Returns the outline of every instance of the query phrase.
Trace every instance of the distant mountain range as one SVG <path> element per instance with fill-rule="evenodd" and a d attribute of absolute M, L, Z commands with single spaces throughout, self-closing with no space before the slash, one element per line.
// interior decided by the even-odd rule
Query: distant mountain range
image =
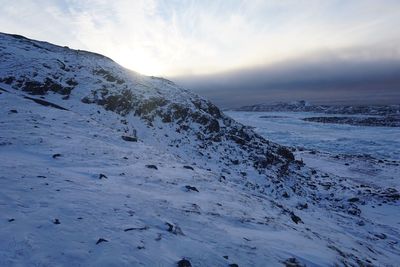
<path fill-rule="evenodd" d="M 268 112 L 315 112 L 331 114 L 354 114 L 373 115 L 386 116 L 400 114 L 400 105 L 361 105 L 357 106 L 347 105 L 315 105 L 303 100 L 299 101 L 289 102 L 280 102 L 272 104 L 257 104 L 253 105 L 245 106 L 235 109 L 237 111 L 245 111 Z"/>

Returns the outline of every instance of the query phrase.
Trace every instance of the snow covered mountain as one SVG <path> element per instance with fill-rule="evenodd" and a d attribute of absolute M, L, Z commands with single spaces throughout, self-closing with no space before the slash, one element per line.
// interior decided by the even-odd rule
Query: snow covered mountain
<path fill-rule="evenodd" d="M 331 176 L 306 166 L 294 157 L 289 148 L 270 142 L 224 114 L 209 101 L 162 78 L 143 76 L 123 68 L 108 58 L 98 54 L 57 46 L 16 35 L 0 34 L 0 225 L 0 266 L 177 266 L 290 266 L 375 266 L 395 266 L 400 260 L 400 234 L 398 218 L 394 215 L 400 212 L 398 189 L 377 187 Z"/>

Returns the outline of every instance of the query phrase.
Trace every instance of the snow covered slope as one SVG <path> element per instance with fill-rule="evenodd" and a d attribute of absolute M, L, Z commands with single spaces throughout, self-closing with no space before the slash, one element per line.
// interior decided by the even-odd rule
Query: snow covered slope
<path fill-rule="evenodd" d="M 184 257 L 194 266 L 228 266 L 235 263 L 241 266 L 283 266 L 372 265 L 395 266 L 399 261 L 399 222 L 396 216 L 400 211 L 398 190 L 394 188 L 375 188 L 321 173 L 295 160 L 289 149 L 269 141 L 228 117 L 210 102 L 164 79 L 143 76 L 125 69 L 106 57 L 88 52 L 69 49 L 12 35 L 0 34 L 0 241 L 0 266 L 174 266 Z"/>

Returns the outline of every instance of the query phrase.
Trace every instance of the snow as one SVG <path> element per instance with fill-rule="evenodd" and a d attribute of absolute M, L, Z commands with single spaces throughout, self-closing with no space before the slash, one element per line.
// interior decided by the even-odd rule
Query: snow
<path fill-rule="evenodd" d="M 256 128 L 256 131 L 268 139 L 281 144 L 298 147 L 303 146 L 312 149 L 339 154 L 368 154 L 374 157 L 395 160 L 400 160 L 400 128 L 394 127 L 353 126 L 349 125 L 315 123 L 304 121 L 301 118 L 324 116 L 338 116 L 319 113 L 299 112 L 241 112 L 231 111 L 225 113 L 240 122 Z"/>
<path fill-rule="evenodd" d="M 164 123 L 159 115 L 148 124 L 144 116 L 137 115 L 134 110 L 122 115 L 95 103 L 85 104 L 80 100 L 91 94 L 92 90 L 105 85 L 113 94 L 129 88 L 141 104 L 153 97 L 160 97 L 211 118 L 204 110 L 208 103 L 204 99 L 165 80 L 143 76 L 126 70 L 106 58 L 85 52 L 74 51 L 35 41 L 21 41 L 0 33 L 0 52 L 4 60 L 0 62 L 0 79 L 11 75 L 19 79 L 35 79 L 39 81 L 55 75 L 66 86 L 66 80 L 72 78 L 80 83 L 65 100 L 59 93 L 32 96 L 15 84 L 0 83 L 0 175 L 0 266 L 174 266 L 182 258 L 188 258 L 193 266 L 227 266 L 233 262 L 241 266 L 283 266 L 284 261 L 293 257 L 306 266 L 354 265 L 359 263 L 394 267 L 400 258 L 399 202 L 382 193 L 386 186 L 364 187 L 355 179 L 348 179 L 320 170 L 312 174 L 313 166 L 306 166 L 277 157 L 276 162 L 262 170 L 255 168 L 250 144 L 239 145 L 224 137 L 220 141 L 198 140 L 195 131 L 207 134 L 202 125 L 193 121 L 187 121 L 189 130 L 177 132 L 177 122 Z M 265 153 L 275 155 L 280 146 L 266 141 L 250 130 L 246 130 L 251 140 L 259 143 Z M 126 81 L 121 85 L 93 74 L 92 70 L 100 67 Z M 29 95 L 61 106 L 69 110 L 62 110 L 40 105 L 24 97 Z M 245 131 L 240 124 L 221 116 L 218 123 L 230 131 L 237 127 Z M 288 143 L 307 139 L 300 131 L 296 140 L 295 133 L 283 136 Z M 126 142 L 120 136 L 137 131 L 138 142 Z M 67 63 L 71 71 L 63 71 L 55 58 Z M 360 200 L 350 205 L 348 199 L 356 196 Z M 359 208 L 362 214 L 357 215 L 347 212 Z M 281 142 L 278 134 L 267 139 Z M 237 165 L 228 163 L 232 158 L 240 160 Z M 293 215 L 302 219 L 298 224 L 294 222 Z M 330 159 L 328 152 L 316 153 Z M 186 190 L 188 185 L 200 191 Z M 309 208 L 299 208 L 299 204 L 307 204 Z M 30 42 L 45 48 L 40 50 Z M 148 168 L 147 165 L 155 165 L 157 169 Z M 243 122 L 249 124 L 251 116 Z"/>

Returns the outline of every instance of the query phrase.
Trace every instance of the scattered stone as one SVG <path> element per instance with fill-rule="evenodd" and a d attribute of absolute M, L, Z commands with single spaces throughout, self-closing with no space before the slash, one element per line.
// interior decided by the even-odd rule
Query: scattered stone
<path fill-rule="evenodd" d="M 13 218 L 12 218 L 8 220 L 8 222 L 12 222 L 16 220 Z"/>
<path fill-rule="evenodd" d="M 199 192 L 197 188 L 193 186 L 187 185 L 184 187 L 189 191 L 194 191 Z"/>
<path fill-rule="evenodd" d="M 184 259 L 181 260 L 177 262 L 177 266 L 180 267 L 192 267 L 192 266 L 189 260 L 188 260 L 184 258 Z"/>
<path fill-rule="evenodd" d="M 100 173 L 102 174 L 99 174 L 99 179 L 104 179 L 102 178 L 107 179 L 109 178 L 104 174 Z"/>
<path fill-rule="evenodd" d="M 387 235 L 383 233 L 377 233 L 379 234 L 374 234 L 374 236 L 376 236 L 378 238 L 382 239 L 386 239 L 387 237 Z"/>
<path fill-rule="evenodd" d="M 62 154 L 56 153 L 58 154 L 53 154 L 52 158 L 54 159 L 62 156 L 60 155 Z"/>
<path fill-rule="evenodd" d="M 54 219 L 53 224 L 57 224 L 56 225 L 60 224 L 60 223 L 59 219 Z"/>
<path fill-rule="evenodd" d="M 175 226 L 171 224 L 167 222 L 165 223 L 168 227 L 167 231 L 170 232 L 172 232 L 174 227 Z"/>
<path fill-rule="evenodd" d="M 229 264 L 229 267 L 239 267 L 239 265 L 235 263 L 231 264 Z"/>
<path fill-rule="evenodd" d="M 99 238 L 97 242 L 96 241 L 96 245 L 97 245 L 103 242 L 109 242 L 109 241 L 103 238 Z"/>
<path fill-rule="evenodd" d="M 222 256 L 224 257 L 222 258 L 229 259 L 229 256 L 225 255 L 226 256 Z"/>
<path fill-rule="evenodd" d="M 359 216 L 361 213 L 361 211 L 356 205 L 351 203 L 347 210 L 347 213 L 355 216 Z"/>
<path fill-rule="evenodd" d="M 184 235 L 184 234 L 179 226 L 171 224 L 167 222 L 165 223 L 168 227 L 167 231 L 172 233 L 176 235 Z"/>
<path fill-rule="evenodd" d="M 305 265 L 300 263 L 296 258 L 290 258 L 286 260 L 282 263 L 287 267 L 305 267 Z"/>
<path fill-rule="evenodd" d="M 292 211 L 290 215 L 292 220 L 292 221 L 296 223 L 297 225 L 300 221 L 300 223 L 303 223 L 300 217 L 296 215 L 295 215 Z"/>
<path fill-rule="evenodd" d="M 57 109 L 64 110 L 68 111 L 69 110 L 53 103 L 40 99 L 29 97 L 26 96 L 23 98 L 31 100 L 38 104 L 49 107 L 52 107 Z"/>
<path fill-rule="evenodd" d="M 348 199 L 348 202 L 358 202 L 359 200 L 359 198 L 355 197 Z"/>
<path fill-rule="evenodd" d="M 129 136 L 124 136 L 126 135 L 120 137 L 125 141 L 132 142 L 136 142 L 138 141 L 137 137 Z"/>
<path fill-rule="evenodd" d="M 186 165 L 184 165 L 183 168 L 191 170 L 194 170 L 194 168 L 190 166 Z"/>
<path fill-rule="evenodd" d="M 158 170 L 157 166 L 155 165 L 146 165 L 147 168 L 152 169 Z"/>
<path fill-rule="evenodd" d="M 308 208 L 308 204 L 307 203 L 301 204 L 303 203 L 300 203 L 295 207 L 300 210 L 307 209 Z"/>
<path fill-rule="evenodd" d="M 358 221 L 357 224 L 359 226 L 364 226 L 365 224 L 365 222 L 361 220 L 362 221 Z"/>
<path fill-rule="evenodd" d="M 134 230 L 146 230 L 150 228 L 148 226 L 144 226 L 144 227 L 128 228 L 123 231 L 126 232 Z"/>
<path fill-rule="evenodd" d="M 18 113 L 18 111 L 14 109 L 10 110 L 10 113 Z"/>

